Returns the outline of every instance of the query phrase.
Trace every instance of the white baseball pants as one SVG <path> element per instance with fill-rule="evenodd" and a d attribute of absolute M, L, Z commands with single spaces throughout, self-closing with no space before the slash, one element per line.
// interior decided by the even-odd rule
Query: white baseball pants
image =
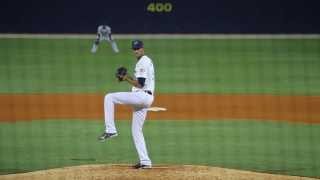
<path fill-rule="evenodd" d="M 153 101 L 154 97 L 150 95 L 143 91 L 139 91 L 135 92 L 126 92 L 110 93 L 105 96 L 104 101 L 105 128 L 106 133 L 117 133 L 114 120 L 114 104 L 124 104 L 133 106 L 132 125 L 132 130 L 131 128 L 133 140 L 140 160 L 140 163 L 146 165 L 150 165 L 152 164 L 148 154 L 142 129 L 147 113 L 147 108 L 150 107 Z"/>

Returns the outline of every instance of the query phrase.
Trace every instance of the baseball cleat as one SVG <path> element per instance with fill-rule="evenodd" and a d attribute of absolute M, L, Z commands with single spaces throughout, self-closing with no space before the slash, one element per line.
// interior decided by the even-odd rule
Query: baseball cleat
<path fill-rule="evenodd" d="M 151 169 L 152 167 L 152 165 L 146 165 L 139 163 L 138 163 L 132 167 L 135 169 Z"/>
<path fill-rule="evenodd" d="M 108 139 L 111 138 L 118 136 L 118 134 L 116 133 L 105 133 L 107 132 L 103 133 L 99 138 L 98 136 L 98 140 L 103 142 Z"/>

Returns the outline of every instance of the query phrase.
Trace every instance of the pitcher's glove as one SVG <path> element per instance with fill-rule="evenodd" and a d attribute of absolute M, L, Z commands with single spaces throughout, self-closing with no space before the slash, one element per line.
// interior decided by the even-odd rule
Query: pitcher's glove
<path fill-rule="evenodd" d="M 119 81 L 123 81 L 125 79 L 123 79 L 127 74 L 127 69 L 124 67 L 119 67 L 116 72 L 115 75 L 116 75 L 116 79 L 117 77 Z"/>

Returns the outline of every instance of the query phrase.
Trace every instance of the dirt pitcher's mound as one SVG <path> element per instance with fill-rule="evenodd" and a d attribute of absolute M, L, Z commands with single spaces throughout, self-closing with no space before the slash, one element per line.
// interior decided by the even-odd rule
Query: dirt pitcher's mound
<path fill-rule="evenodd" d="M 0 180 L 18 179 L 43 180 L 41 179 L 60 180 L 66 179 L 69 180 L 86 180 L 90 179 L 99 180 L 113 180 L 117 179 L 134 180 L 160 179 L 169 180 L 186 180 L 190 179 L 213 180 L 237 179 L 250 180 L 268 179 L 277 180 L 291 180 L 312 179 L 312 178 L 278 175 L 236 170 L 213 167 L 185 165 L 163 165 L 155 166 L 151 169 L 141 169 L 139 170 L 133 169 L 128 165 L 81 165 L 83 166 L 78 166 L 55 169 L 32 172 L 28 173 L 7 175 L 0 176 Z"/>

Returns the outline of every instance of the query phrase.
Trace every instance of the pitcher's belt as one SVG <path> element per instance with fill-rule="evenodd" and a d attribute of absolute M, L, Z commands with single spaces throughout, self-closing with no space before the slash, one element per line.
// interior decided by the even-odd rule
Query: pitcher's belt
<path fill-rule="evenodd" d="M 148 90 L 145 90 L 143 91 L 150 95 L 152 95 L 152 92 Z"/>

